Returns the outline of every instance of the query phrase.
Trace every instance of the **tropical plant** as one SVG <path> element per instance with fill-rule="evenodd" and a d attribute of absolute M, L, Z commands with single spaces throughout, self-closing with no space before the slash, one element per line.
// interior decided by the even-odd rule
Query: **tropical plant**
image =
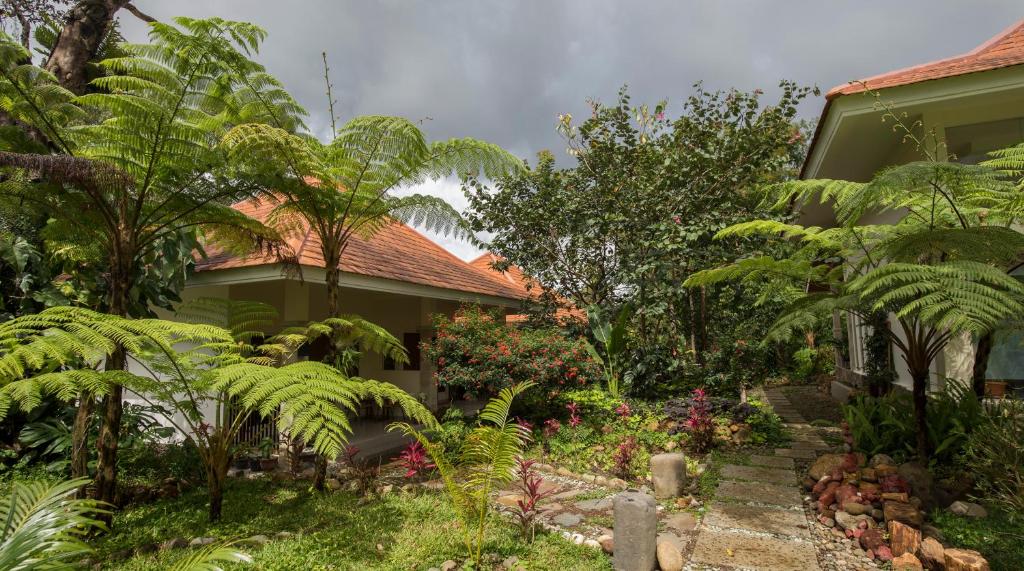
<path fill-rule="evenodd" d="M 59 86 L 54 76 L 29 64 L 26 49 L 6 37 L 0 43 L 0 88 L 5 113 L 37 134 L 44 146 L 27 139 L 20 132 L 9 134 L 6 147 L 20 152 L 0 152 L 0 166 L 31 171 L 37 183 L 4 186 L 4 194 L 40 205 L 54 216 L 43 235 L 52 249 L 70 260 L 88 260 L 103 267 L 95 285 L 104 295 L 103 309 L 115 315 L 148 315 L 152 304 L 166 306 L 175 299 L 192 252 L 199 244 L 196 228 L 203 227 L 223 245 L 248 248 L 273 242 L 277 235 L 226 204 L 259 194 L 260 188 L 245 183 L 245 173 L 231 164 L 219 141 L 234 126 L 273 118 L 277 124 L 295 128 L 303 112 L 263 67 L 248 58 L 265 35 L 257 26 L 218 19 L 202 20 L 179 18 L 172 24 L 152 23 L 149 44 L 125 44 L 119 47 L 126 55 L 101 62 L 108 73 L 92 81 L 98 92 L 77 96 Z M 117 474 L 116 461 L 123 391 L 116 385 L 104 403 L 104 417 L 99 440 L 98 496 L 105 501 L 113 500 Z M 116 346 L 103 366 L 112 371 L 126 368 L 125 354 Z M 80 401 L 80 416 L 92 415 L 93 396 L 84 393 Z"/>
<path fill-rule="evenodd" d="M 965 464 L 976 478 L 976 485 L 986 501 L 999 505 L 1009 514 L 1024 514 L 1024 405 L 1021 401 L 1005 400 L 987 406 L 983 418 L 972 433 L 965 446 Z"/>
<path fill-rule="evenodd" d="M 8 494 L 0 498 L 0 521 L 4 522 L 0 534 L 0 568 L 20 571 L 73 568 L 91 549 L 84 539 L 90 531 L 103 529 L 105 525 L 95 516 L 105 511 L 100 503 L 74 497 L 78 489 L 86 483 L 83 479 L 51 484 L 43 482 L 15 483 Z"/>
<path fill-rule="evenodd" d="M 521 499 L 517 499 L 515 515 L 517 524 L 524 539 L 532 542 L 535 536 L 535 521 L 538 511 L 539 503 L 549 496 L 555 493 L 555 489 L 542 490 L 543 479 L 534 468 L 535 461 L 519 458 L 515 469 L 518 480 L 516 484 L 520 492 Z"/>
<path fill-rule="evenodd" d="M 346 375 L 325 363 L 299 362 L 277 367 L 248 362 L 227 330 L 213 326 L 148 319 L 138 320 L 63 306 L 0 324 L 0 342 L 8 351 L 0 356 L 0 371 L 13 372 L 13 380 L 0 388 L 0 413 L 4 413 L 15 403 L 25 410 L 33 409 L 47 393 L 68 400 L 86 390 L 99 395 L 110 394 L 115 383 L 127 387 L 148 404 L 164 406 L 172 412 L 164 417 L 181 436 L 195 445 L 206 469 L 211 521 L 220 518 L 224 485 L 237 434 L 250 416 L 257 415 L 275 420 L 280 428 L 299 436 L 322 455 L 340 455 L 352 429 L 348 415 L 355 412 L 364 399 L 395 402 L 414 420 L 431 428 L 437 424 L 432 415 L 416 399 L 391 384 Z M 124 370 L 100 371 L 96 368 L 114 344 L 121 346 L 144 373 L 134 374 Z M 37 373 L 40 364 L 81 362 L 81 368 L 45 370 Z M 183 345 L 193 345 L 188 349 L 177 349 Z M 212 407 L 214 414 L 203 414 Z"/>
<path fill-rule="evenodd" d="M 466 549 L 475 566 L 479 568 L 482 557 L 483 541 L 490 514 L 491 492 L 499 489 L 513 479 L 517 460 L 530 439 L 530 432 L 524 425 L 512 420 L 509 413 L 515 398 L 533 386 L 531 381 L 504 388 L 478 414 L 480 422 L 468 435 L 457 460 L 450 462 L 442 446 L 430 440 L 427 434 L 407 423 L 395 423 L 388 429 L 398 430 L 420 442 L 434 461 L 445 487 L 446 492 L 459 517 Z"/>
<path fill-rule="evenodd" d="M 627 348 L 626 337 L 630 319 L 632 315 L 632 307 L 627 303 L 620 309 L 613 323 L 603 319 L 599 307 L 593 306 L 588 308 L 587 313 L 591 331 L 596 341 L 601 344 L 603 354 L 587 341 L 586 347 L 591 356 L 602 366 L 607 389 L 612 398 L 621 398 L 620 383 L 627 356 Z"/>
<path fill-rule="evenodd" d="M 441 198 L 422 194 L 400 195 L 396 191 L 423 181 L 473 173 L 496 177 L 523 170 L 523 163 L 496 145 L 469 138 L 430 142 L 415 124 L 403 118 L 373 115 L 354 118 L 337 129 L 325 54 L 324 61 L 333 140 L 325 145 L 312 138 L 293 135 L 288 125 L 239 124 L 226 138 L 233 158 L 262 173 L 261 181 L 267 191 L 275 194 L 274 206 L 265 221 L 283 234 L 312 233 L 320 247 L 327 291 L 327 317 L 340 318 L 340 265 L 345 251 L 353 237 L 366 238 L 399 221 L 421 226 L 429 230 L 475 239 L 460 214 Z M 325 361 L 331 363 L 338 361 L 344 347 L 333 335 Z M 327 460 L 318 457 L 314 487 L 322 490 Z"/>
<path fill-rule="evenodd" d="M 912 380 L 917 455 L 926 460 L 940 443 L 929 437 L 927 392 L 932 363 L 954 337 L 971 334 L 983 336 L 1003 326 L 1007 320 L 1024 315 L 1024 286 L 1006 272 L 1024 250 L 1024 235 L 1014 225 L 1022 216 L 1018 188 L 1003 172 L 990 166 L 928 161 L 920 161 L 884 169 L 867 183 L 828 180 L 792 181 L 768 188 L 773 207 L 785 210 L 815 201 L 832 209 L 838 223 L 834 228 L 807 227 L 771 220 L 758 220 L 734 225 L 717 233 L 721 237 L 759 236 L 797 242 L 798 248 L 785 258 L 764 256 L 746 259 L 692 276 L 685 284 L 691 287 L 732 280 L 779 283 L 790 290 L 796 285 L 804 290 L 780 315 L 766 336 L 767 341 L 801 336 L 839 312 L 847 312 L 865 322 L 877 322 L 878 312 L 892 314 L 893 327 L 881 330 L 906 363 Z M 861 221 L 867 213 L 894 213 L 895 223 L 864 225 Z"/>

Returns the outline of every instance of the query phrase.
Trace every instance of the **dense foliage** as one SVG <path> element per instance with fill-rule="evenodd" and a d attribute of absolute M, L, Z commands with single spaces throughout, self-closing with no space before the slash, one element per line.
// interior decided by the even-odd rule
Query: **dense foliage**
<path fill-rule="evenodd" d="M 476 180 L 466 186 L 474 228 L 494 234 L 489 248 L 580 308 L 599 306 L 604 321 L 615 321 L 622 305 L 630 303 L 627 369 L 619 372 L 632 394 L 676 396 L 700 385 L 710 375 L 738 370 L 713 355 L 730 351 L 738 339 L 756 346 L 776 306 L 786 298 L 764 293 L 761 288 L 731 285 L 709 286 L 695 292 L 680 287 L 680 283 L 696 271 L 730 260 L 738 252 L 753 252 L 762 246 L 746 240 L 713 241 L 717 230 L 753 216 L 764 216 L 756 186 L 789 178 L 802 156 L 805 141 L 795 108 L 810 91 L 784 81 L 778 101 L 765 105 L 762 92 L 709 92 L 698 86 L 675 119 L 666 118 L 666 105 L 633 107 L 624 89 L 614 105 L 591 102 L 592 115 L 578 125 L 566 114 L 558 124 L 575 165 L 558 169 L 554 156 L 543 152 L 531 172 L 501 179 L 491 188 Z M 791 348 L 758 360 L 774 369 L 787 362 Z"/>
<path fill-rule="evenodd" d="M 562 331 L 553 328 L 537 329 L 528 328 L 520 329 L 506 323 L 501 312 L 488 312 L 477 306 L 463 306 L 450 318 L 441 314 L 434 317 L 435 335 L 433 340 L 424 345 L 426 355 L 437 367 L 436 382 L 459 394 L 487 397 L 517 383 L 531 381 L 539 385 L 537 393 L 549 393 L 599 383 L 602 378 L 598 365 L 592 360 L 584 342 L 567 338 Z"/>

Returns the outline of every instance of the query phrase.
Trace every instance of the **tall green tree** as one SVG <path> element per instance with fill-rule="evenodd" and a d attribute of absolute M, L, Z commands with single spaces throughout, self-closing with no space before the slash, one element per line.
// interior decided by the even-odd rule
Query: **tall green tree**
<path fill-rule="evenodd" d="M 776 101 L 766 102 L 762 92 L 710 92 L 698 85 L 674 119 L 666 115 L 667 104 L 634 106 L 624 88 L 615 104 L 591 103 L 591 115 L 578 124 L 565 114 L 557 127 L 566 141 L 573 165 L 559 169 L 552 154 L 541 153 L 537 167 L 525 174 L 503 178 L 492 186 L 473 181 L 466 187 L 474 229 L 491 233 L 490 249 L 579 307 L 599 306 L 606 315 L 612 315 L 628 300 L 636 310 L 630 321 L 631 357 L 636 373 L 648 358 L 657 359 L 636 376 L 635 391 L 684 361 L 705 361 L 704 355 L 716 345 L 731 344 L 732 329 L 751 329 L 752 318 L 730 308 L 756 299 L 759 293 L 723 287 L 721 291 L 690 291 L 679 286 L 693 272 L 730 260 L 737 248 L 758 247 L 750 242 L 713 242 L 714 232 L 730 224 L 764 213 L 754 187 L 792 177 L 806 142 L 795 108 L 811 91 L 784 81 Z"/>
<path fill-rule="evenodd" d="M 353 236 L 369 238 L 388 225 L 400 221 L 423 227 L 429 230 L 471 238 L 472 234 L 459 213 L 440 197 L 416 194 L 399 194 L 400 190 L 424 181 L 455 175 L 475 174 L 495 178 L 523 170 L 523 163 L 496 145 L 469 138 L 430 142 L 417 125 L 403 118 L 371 115 L 354 118 L 337 130 L 332 141 L 324 144 L 312 138 L 293 134 L 286 128 L 269 124 L 250 124 L 237 126 L 226 138 L 233 160 L 261 173 L 260 181 L 267 192 L 275 194 L 274 205 L 265 222 L 283 235 L 309 229 L 319 244 L 325 273 L 328 319 L 341 317 L 340 263 Z M 343 342 L 335 336 L 325 361 L 337 364 Z M 326 458 L 317 458 L 315 487 L 322 490 L 326 466 Z"/>
<path fill-rule="evenodd" d="M 270 244 L 277 234 L 228 206 L 231 202 L 258 195 L 262 187 L 247 182 L 242 172 L 233 167 L 221 139 L 234 126 L 273 119 L 279 124 L 296 127 L 303 112 L 272 76 L 249 58 L 266 34 L 254 25 L 217 19 L 201 20 L 178 18 L 175 24 L 152 23 L 149 44 L 123 44 L 125 55 L 101 62 L 110 73 L 94 80 L 97 92 L 78 96 L 59 86 L 52 74 L 27 64 L 24 48 L 7 38 L 0 45 L 0 107 L 12 118 L 37 130 L 45 139 L 47 152 L 23 139 L 9 140 L 7 146 L 21 152 L 0 152 L 0 166 L 28 171 L 41 182 L 4 189 L 20 200 L 38 203 L 54 215 L 45 238 L 68 256 L 103 261 L 104 309 L 115 315 L 146 315 L 152 301 L 139 286 L 152 261 L 162 256 L 189 260 L 198 227 L 208 236 L 246 248 Z M 97 489 L 100 500 L 112 501 L 116 484 L 117 441 L 122 407 L 121 389 L 115 386 L 103 400 L 103 420 L 98 443 L 99 454 Z M 109 370 L 122 370 L 126 363 L 123 351 L 115 349 L 104 363 Z M 91 415 L 91 397 L 83 395 L 79 416 Z"/>

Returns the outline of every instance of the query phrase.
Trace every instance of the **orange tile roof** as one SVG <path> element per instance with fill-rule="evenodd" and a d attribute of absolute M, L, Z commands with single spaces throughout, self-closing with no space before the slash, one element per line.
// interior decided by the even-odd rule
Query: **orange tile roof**
<path fill-rule="evenodd" d="M 834 87 L 825 97 L 831 99 L 839 96 L 861 92 L 867 89 L 874 90 L 906 85 L 932 80 L 986 71 L 1017 65 L 1024 64 L 1024 20 L 1021 20 L 1000 34 L 968 53 L 958 56 L 890 72 Z"/>
<path fill-rule="evenodd" d="M 491 273 L 497 276 L 522 290 L 525 296 L 538 297 L 541 287 L 540 283 L 525 274 L 519 266 L 511 265 L 505 270 L 500 272 L 493 267 L 493 262 L 504 261 L 502 257 L 490 252 L 486 252 L 468 263 L 474 267 Z M 555 318 L 560 324 L 569 320 L 586 321 L 587 317 L 585 312 L 577 308 L 568 300 L 558 295 L 557 300 L 562 307 L 556 309 Z M 506 316 L 506 321 L 510 323 L 517 323 L 526 321 L 526 314 L 512 314 Z"/>
<path fill-rule="evenodd" d="M 1024 20 L 1020 20 L 998 35 L 966 54 L 898 70 L 837 86 L 827 92 L 825 104 L 819 119 L 801 170 L 801 178 L 805 178 L 813 154 L 833 101 L 841 96 L 913 84 L 928 81 L 993 70 L 1017 65 L 1024 64 Z"/>
<path fill-rule="evenodd" d="M 469 264 L 460 259 L 407 225 L 395 221 L 384 227 L 368 240 L 354 235 L 350 240 L 340 265 L 342 272 L 454 290 L 518 300 L 528 297 L 525 289 Z M 237 256 L 213 246 L 207 248 L 208 258 L 197 261 L 196 271 L 205 271 L 275 264 L 278 260 L 270 255 L 256 254 Z M 303 220 L 287 240 L 287 247 L 301 266 L 324 267 L 319 239 Z M 244 214 L 264 221 L 276 205 L 272 200 L 238 202 L 233 207 Z"/>

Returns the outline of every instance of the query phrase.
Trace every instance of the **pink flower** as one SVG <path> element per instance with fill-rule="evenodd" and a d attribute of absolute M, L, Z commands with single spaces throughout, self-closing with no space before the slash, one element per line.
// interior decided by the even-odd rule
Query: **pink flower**
<path fill-rule="evenodd" d="M 631 408 L 627 402 L 623 402 L 620 406 L 615 409 L 615 412 L 623 419 L 629 418 L 631 415 Z"/>

